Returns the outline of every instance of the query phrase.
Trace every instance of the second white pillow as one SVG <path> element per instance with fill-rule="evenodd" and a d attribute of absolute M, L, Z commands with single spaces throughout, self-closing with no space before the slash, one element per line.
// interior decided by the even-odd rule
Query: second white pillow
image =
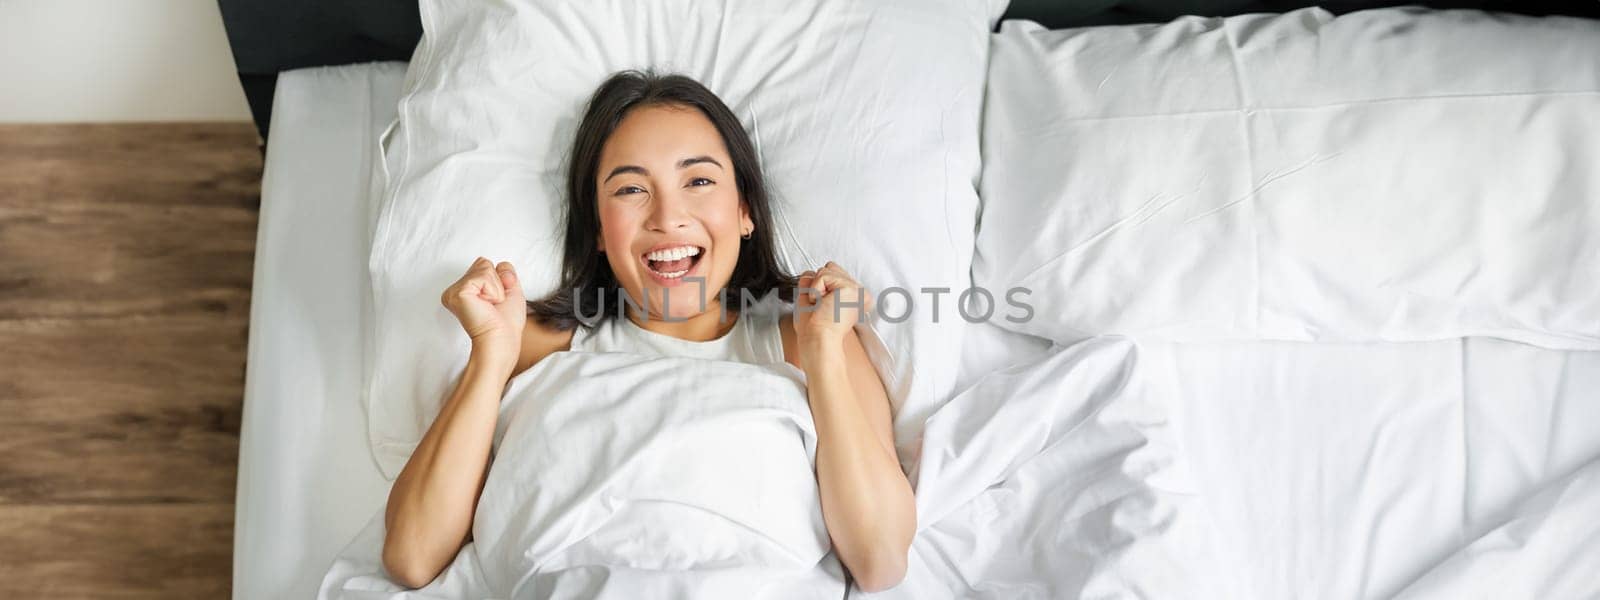
<path fill-rule="evenodd" d="M 1484 334 L 1559 348 L 1600 349 L 1600 180 L 1593 175 L 1600 154 L 1600 22 L 1582 19 L 1509 17 L 1473 11 L 1375 10 L 1335 17 L 1319 8 L 1279 15 L 1249 15 L 1224 19 L 1184 18 L 1169 24 L 1048 31 L 1026 22 L 1010 22 L 995 36 L 984 122 L 983 208 L 973 279 L 982 287 L 1030 287 L 1035 313 L 1029 322 L 997 324 L 1062 342 L 1110 332 L 1181 341 L 1233 339 L 1411 341 Z"/>

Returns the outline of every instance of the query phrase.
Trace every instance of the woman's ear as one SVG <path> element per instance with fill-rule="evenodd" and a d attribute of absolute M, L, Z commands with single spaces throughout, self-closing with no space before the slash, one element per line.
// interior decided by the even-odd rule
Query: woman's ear
<path fill-rule="evenodd" d="M 741 230 L 742 234 L 753 233 L 754 227 L 754 223 L 750 216 L 748 208 L 745 202 L 741 201 L 740 204 L 740 214 Z"/>

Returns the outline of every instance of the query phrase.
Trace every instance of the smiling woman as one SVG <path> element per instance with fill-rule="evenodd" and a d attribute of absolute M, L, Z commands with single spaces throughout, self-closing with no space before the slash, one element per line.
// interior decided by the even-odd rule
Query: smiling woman
<path fill-rule="evenodd" d="M 629 72 L 615 74 L 595 91 L 578 131 L 569 170 L 562 284 L 546 298 L 525 303 L 514 265 L 480 258 L 440 298 L 472 339 L 472 354 L 458 383 L 396 480 L 385 513 L 384 565 L 390 576 L 407 587 L 427 586 L 472 538 L 486 495 L 492 503 L 521 466 L 491 468 L 491 448 L 516 444 L 499 422 L 509 380 L 539 364 L 562 364 L 556 353 L 583 353 L 737 362 L 803 382 L 814 446 L 797 437 L 785 450 L 814 452 L 815 490 L 801 492 L 774 483 L 786 476 L 814 481 L 804 469 L 749 483 L 737 468 L 717 469 L 719 457 L 742 454 L 745 449 L 669 459 L 716 471 L 706 482 L 729 491 L 711 504 L 732 503 L 734 512 L 772 509 L 767 500 L 739 501 L 768 494 L 786 495 L 809 512 L 774 514 L 783 530 L 822 524 L 838 560 L 863 589 L 875 592 L 902 580 L 916 521 L 910 484 L 897 459 L 888 396 L 853 327 L 873 310 L 870 296 L 843 268 L 831 261 L 795 278 L 778 266 L 766 189 L 753 145 L 738 119 L 712 92 L 688 77 Z M 616 567 L 672 563 L 701 542 L 674 543 L 675 536 L 692 539 L 717 525 L 657 516 L 648 519 L 662 536 Z M 699 381 L 699 396 L 720 386 L 740 388 L 735 397 L 770 397 L 748 386 L 760 377 L 740 374 L 723 381 Z M 540 560 L 529 574 L 490 565 L 489 579 L 496 582 L 560 575 L 540 571 Z M 749 431 L 703 414 L 705 441 Z M 627 403 L 627 384 L 620 380 L 591 401 Z M 671 401 L 712 414 L 717 399 L 672 396 Z M 491 522 L 482 533 L 487 547 L 497 546 L 506 528 Z M 617 508 L 611 519 L 624 524 L 636 508 Z M 551 378 L 560 366 L 549 366 L 528 377 Z M 650 488 L 642 496 L 656 500 L 667 490 Z M 477 556 L 488 565 L 502 564 L 497 556 Z M 749 448 L 763 457 L 783 451 Z M 591 552 L 616 552 L 613 543 Z"/>

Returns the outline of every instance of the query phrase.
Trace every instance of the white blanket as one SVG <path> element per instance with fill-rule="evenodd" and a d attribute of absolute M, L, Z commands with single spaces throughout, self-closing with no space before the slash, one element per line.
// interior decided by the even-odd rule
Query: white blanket
<path fill-rule="evenodd" d="M 1209 571 L 1198 542 L 1206 532 L 1193 507 L 1192 485 L 1178 458 L 1170 425 L 1170 389 L 1140 364 L 1140 355 L 1132 341 L 1107 336 L 1055 349 L 1031 362 L 991 374 L 951 401 L 928 421 L 916 477 L 919 529 L 905 582 L 870 598 L 1196 598 L 1201 575 Z"/>
<path fill-rule="evenodd" d="M 407 596 L 383 577 L 380 564 L 383 525 L 380 513 L 336 563 L 324 583 L 323 597 L 636 598 L 666 594 L 680 597 L 841 598 L 846 586 L 823 524 L 814 474 L 815 433 L 799 372 L 786 365 L 765 366 L 682 358 L 663 359 L 616 353 L 562 352 L 549 357 L 508 384 L 497 427 L 493 462 L 475 515 L 473 540 L 435 583 Z"/>
<path fill-rule="evenodd" d="M 1378 573 L 1326 569 L 1331 584 L 1362 598 L 1404 590 L 1405 598 L 1459 598 L 1462 590 L 1499 589 L 1511 596 L 1588 597 L 1599 591 L 1588 567 L 1600 561 L 1593 515 L 1600 511 L 1600 461 L 1548 480 L 1474 528 L 1450 513 L 1425 522 L 1407 517 L 1412 539 L 1333 545 L 1308 520 L 1328 511 L 1286 505 L 1252 517 L 1234 507 L 1263 507 L 1247 494 L 1340 476 L 1312 458 L 1360 448 L 1328 445 L 1349 428 L 1340 411 L 1367 412 L 1390 430 L 1411 423 L 1383 410 L 1428 416 L 1432 405 L 1385 401 L 1376 407 L 1329 405 L 1325 435 L 1244 427 L 1215 432 L 1278 457 L 1220 456 L 1190 433 L 1222 416 L 1187 411 L 1222 410 L 1234 399 L 1207 394 L 1211 409 L 1175 387 L 1188 381 L 1170 369 L 1171 347 L 1138 348 L 1127 339 L 1104 337 L 1050 350 L 1032 361 L 984 377 L 928 420 L 914 477 L 919 525 L 904 583 L 883 593 L 850 595 L 890 598 L 1270 597 L 1271 579 L 1291 574 L 1250 549 L 1301 548 L 1300 558 L 1347 566 L 1387 560 Z M 469 544 L 440 578 L 422 590 L 407 593 L 385 579 L 378 559 L 383 537 L 381 513 L 343 554 L 324 582 L 322 598 L 839 598 L 845 594 L 844 572 L 831 552 L 820 513 L 813 470 L 815 437 L 799 373 L 792 368 L 612 354 L 560 353 L 510 383 L 497 432 L 496 454 Z M 1408 498 L 1427 492 L 1405 483 L 1406 474 L 1450 462 L 1425 461 L 1363 471 L 1360 490 Z M 1294 543 L 1263 545 L 1259 529 L 1286 518 L 1297 524 Z M 1307 468 L 1299 480 L 1260 467 L 1263 460 Z M 1413 517 L 1417 498 L 1374 508 Z M 1360 494 L 1346 499 L 1314 494 L 1326 506 L 1371 500 Z M 1459 419 L 1429 420 L 1459 436 Z M 1349 535 L 1376 535 L 1355 518 Z M 1261 480 L 1256 488 L 1233 480 Z"/>
<path fill-rule="evenodd" d="M 679 597 L 688 598 L 839 598 L 845 594 L 843 572 L 830 550 L 814 479 L 815 436 L 799 372 L 785 365 L 767 367 L 703 360 L 567 352 L 554 355 L 511 382 L 501 411 L 495 456 L 474 523 L 474 539 L 433 585 L 407 593 L 382 576 L 382 517 L 378 514 L 337 561 L 324 583 L 323 598 L 482 597 L 507 598 Z M 989 376 L 930 419 L 916 478 L 919 529 L 906 582 L 883 595 L 891 597 L 938 597 L 960 589 L 960 595 L 1059 597 L 1112 589 L 1141 594 L 1183 591 L 1193 562 L 1175 542 L 1186 521 L 1176 518 L 1189 493 L 1167 436 L 1160 387 L 1140 380 L 1133 344 L 1109 337 L 1058 350 L 1034 362 Z"/>

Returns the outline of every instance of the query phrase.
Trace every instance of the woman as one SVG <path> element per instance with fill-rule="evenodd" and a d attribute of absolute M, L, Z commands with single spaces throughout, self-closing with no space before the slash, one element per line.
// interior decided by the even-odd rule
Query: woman
<path fill-rule="evenodd" d="M 441 297 L 471 338 L 471 354 L 462 377 L 392 487 L 385 512 L 384 568 L 399 584 L 420 588 L 439 574 L 470 539 L 474 512 L 486 477 L 500 398 L 509 379 L 557 351 L 620 347 L 638 340 L 673 343 L 689 351 L 726 347 L 725 359 L 757 362 L 763 344 L 804 373 L 817 437 L 815 464 L 824 521 L 838 557 L 859 587 L 870 592 L 894 586 L 903 578 L 915 523 L 912 490 L 895 457 L 889 400 L 852 327 L 871 307 L 871 298 L 841 267 L 831 262 L 793 278 L 777 265 L 767 194 L 753 145 L 735 116 L 712 92 L 686 77 L 620 72 L 605 82 L 591 98 L 576 137 L 567 182 L 568 207 L 562 285 L 549 297 L 525 304 L 513 265 L 480 258 Z M 771 295 L 795 305 L 776 319 L 760 319 L 746 309 L 746 300 Z M 726 345 L 736 335 L 747 343 Z"/>

